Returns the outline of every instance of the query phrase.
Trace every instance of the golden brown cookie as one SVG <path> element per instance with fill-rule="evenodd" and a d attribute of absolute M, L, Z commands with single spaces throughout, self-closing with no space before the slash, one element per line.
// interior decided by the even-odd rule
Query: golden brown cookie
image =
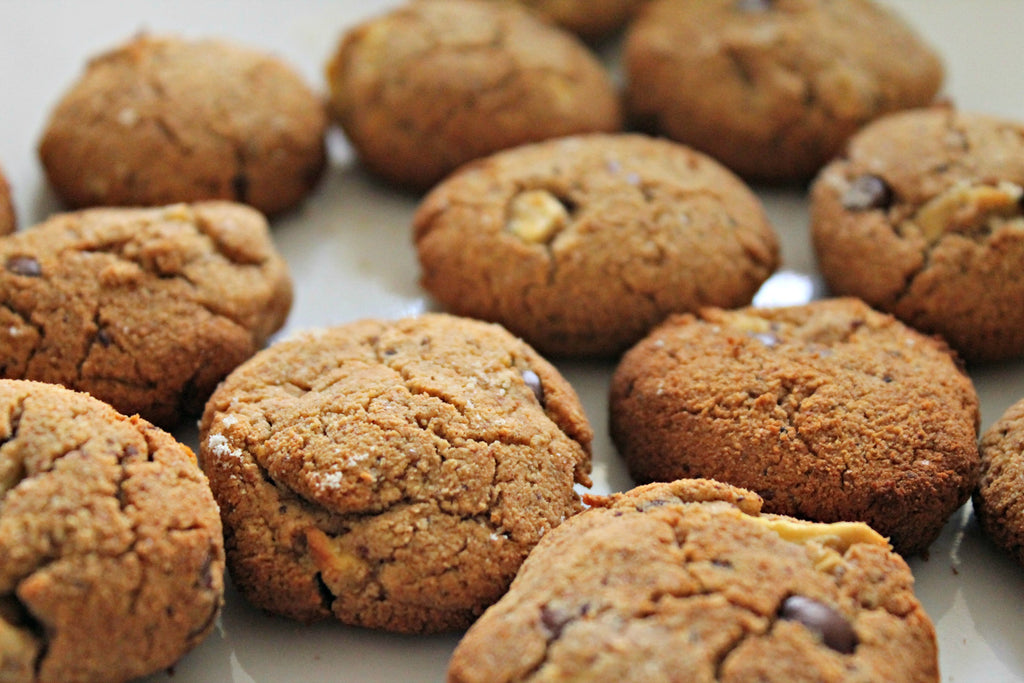
<path fill-rule="evenodd" d="M 210 399 L 200 426 L 200 458 L 222 510 L 229 566 L 234 584 L 252 603 L 268 611 L 306 622 L 333 616 L 345 623 L 400 632 L 434 632 L 465 628 L 504 592 L 526 554 L 544 534 L 581 508 L 574 484 L 589 485 L 591 429 L 575 393 L 553 366 L 499 326 L 437 313 L 396 321 L 363 321 L 303 334 L 263 351 L 232 373 Z"/>
<path fill-rule="evenodd" d="M 291 283 L 285 263 L 274 247 L 264 216 L 246 206 L 222 201 L 148 209 L 95 209 L 57 215 L 42 224 L 0 239 L 0 377 L 48 381 L 88 392 L 127 414 L 139 413 L 146 419 L 167 426 L 200 412 L 207 397 L 226 374 L 261 347 L 269 335 L 281 327 L 291 306 Z"/>
<path fill-rule="evenodd" d="M 500 322 L 544 353 L 579 355 L 617 354 L 638 340 L 669 313 L 693 311 L 707 304 L 729 308 L 746 305 L 779 263 L 777 239 L 756 196 L 734 175 L 712 159 L 675 143 L 636 135 L 595 134 L 549 141 L 507 150 L 464 167 L 437 186 L 421 204 L 413 220 L 423 286 L 451 312 Z"/>
<path fill-rule="evenodd" d="M 940 334 L 969 361 L 990 361 L 1024 356 L 1024 207 L 1024 124 L 940 107 L 893 114 L 862 130 L 851 141 L 846 154 L 824 168 L 812 187 L 812 234 L 819 267 L 830 289 L 837 294 L 857 296 L 927 333 Z"/>
<path fill-rule="evenodd" d="M 926 105 L 934 99 L 943 81 L 943 66 L 935 53 L 907 24 L 885 7 L 871 0 L 651 0 L 628 29 L 624 53 L 628 112 L 637 124 L 707 152 L 745 177 L 774 181 L 805 180 L 841 150 L 844 141 L 867 122 L 890 111 Z"/>
<path fill-rule="evenodd" d="M 618 97 L 607 72 L 594 55 L 573 36 L 534 17 L 529 11 L 512 3 L 494 3 L 477 0 L 424 0 L 404 5 L 347 31 L 327 67 L 333 112 L 365 167 L 389 181 L 418 190 L 426 189 L 463 163 L 515 145 L 576 133 L 618 130 L 622 124 Z"/>
<path fill-rule="evenodd" d="M 673 317 L 628 352 L 614 373 L 610 398 L 611 435 L 636 479 L 641 482 L 674 480 L 683 477 L 709 477 L 757 491 L 765 500 L 766 511 L 823 522 L 863 521 L 890 538 L 898 552 L 911 555 L 925 550 L 941 530 L 949 516 L 967 500 L 977 481 L 979 405 L 973 385 L 941 341 L 924 336 L 855 299 L 834 299 L 780 309 L 703 310 L 699 314 Z"/>
<path fill-rule="evenodd" d="M 323 103 L 291 67 L 272 55 L 217 39 L 187 40 L 176 37 L 142 35 L 90 61 L 80 79 L 65 93 L 52 112 L 39 145 L 39 155 L 54 190 L 71 207 L 153 205 L 214 199 L 232 200 L 252 205 L 265 213 L 275 213 L 294 206 L 310 192 L 325 168 L 327 115 Z"/>
<path fill-rule="evenodd" d="M 1024 566 L 1024 457 L 1024 399 L 1010 407 L 984 434 L 981 441 L 981 472 L 977 488 L 973 497 L 973 507 L 981 528 L 992 540 Z"/>
<path fill-rule="evenodd" d="M 207 482 L 191 451 L 161 430 L 137 417 L 127 418 L 96 399 L 52 384 L 0 379 L 0 667 L 0 678 L 7 683 L 62 681 L 119 683 L 167 668 L 206 637 L 214 625 L 223 600 L 224 549 L 220 519 Z"/>
<path fill-rule="evenodd" d="M 3 172 L 0 168 L 0 236 L 14 232 L 17 226 L 15 210 L 11 195 L 11 189 Z"/>
<path fill-rule="evenodd" d="M 760 512 L 761 499 L 754 493 L 708 480 L 684 480 L 666 484 L 653 484 L 609 497 L 588 497 L 591 508 L 569 520 L 545 537 L 529 556 L 508 593 L 470 628 L 453 653 L 448 672 L 448 683 L 589 681 L 595 683 L 693 681 L 808 683 L 892 681 L 939 682 L 935 628 L 913 592 L 913 578 L 907 565 L 874 530 L 861 523 L 816 524 Z"/>
<path fill-rule="evenodd" d="M 623 27 L 645 0 L 514 0 L 586 40 L 598 40 Z"/>

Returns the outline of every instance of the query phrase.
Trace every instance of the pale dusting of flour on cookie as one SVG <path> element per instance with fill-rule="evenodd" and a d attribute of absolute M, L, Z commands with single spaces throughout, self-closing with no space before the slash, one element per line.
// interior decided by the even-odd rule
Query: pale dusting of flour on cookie
<path fill-rule="evenodd" d="M 227 438 L 223 434 L 210 434 L 207 442 L 208 446 L 213 453 L 220 458 L 229 458 L 242 459 L 242 454 L 241 450 L 230 446 Z"/>

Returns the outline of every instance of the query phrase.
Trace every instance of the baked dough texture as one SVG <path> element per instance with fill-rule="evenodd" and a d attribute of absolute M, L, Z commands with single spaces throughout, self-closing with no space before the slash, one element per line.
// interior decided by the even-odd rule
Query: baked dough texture
<path fill-rule="evenodd" d="M 219 39 L 188 40 L 175 36 L 140 35 L 90 60 L 80 78 L 65 92 L 50 115 L 39 144 L 39 156 L 53 189 L 70 208 L 97 206 L 151 206 L 216 199 L 244 202 L 270 215 L 295 206 L 314 188 L 325 167 L 328 118 L 323 100 L 307 86 L 293 68 L 275 56 Z"/>
<path fill-rule="evenodd" d="M 439 313 L 395 321 L 366 320 L 304 333 L 264 350 L 231 374 L 209 400 L 200 428 L 200 459 L 222 511 L 229 567 L 234 584 L 250 602 L 268 611 L 306 622 L 331 617 L 355 625 L 410 634 L 464 629 L 506 590 L 521 562 L 539 539 L 582 507 L 574 485 L 589 485 L 591 429 L 574 390 L 547 361 L 499 326 Z"/>
<path fill-rule="evenodd" d="M 1024 566 L 1024 496 L 1020 495 L 1024 487 L 1024 399 L 1009 407 L 1006 411 L 983 435 L 981 442 L 981 470 L 978 486 L 973 497 L 974 510 L 982 530 L 1001 548 Z"/>
<path fill-rule="evenodd" d="M 705 151 L 746 178 L 777 182 L 805 181 L 841 150 L 845 140 L 868 122 L 888 112 L 931 104 L 942 84 L 945 70 L 938 56 L 902 19 L 881 4 L 870 0 L 653 0 L 645 5 L 627 32 L 624 50 L 627 109 L 635 124 Z"/>
<path fill-rule="evenodd" d="M 610 397 L 610 433 L 638 482 L 669 481 L 683 477 L 709 477 L 754 490 L 765 499 L 765 511 L 823 522 L 864 521 L 889 538 L 898 552 L 909 555 L 924 551 L 938 535 L 950 515 L 968 500 L 978 478 L 979 401 L 973 386 L 944 343 L 921 334 L 855 299 L 836 299 L 779 309 L 703 310 L 699 314 L 673 317 L 625 354 L 613 376 Z"/>
<path fill-rule="evenodd" d="M 211 632 L 223 602 L 224 554 L 221 521 L 207 481 L 190 450 L 161 430 L 137 417 L 127 418 L 92 397 L 51 384 L 0 379 L 0 667 L 0 679 L 7 683 L 122 683 L 168 668 Z"/>
<path fill-rule="evenodd" d="M 538 14 L 589 41 L 599 40 L 623 27 L 646 0 L 515 0 Z"/>
<path fill-rule="evenodd" d="M 619 98 L 606 69 L 578 38 L 543 21 L 515 3 L 472 0 L 423 0 L 406 4 L 346 31 L 326 68 L 333 113 L 365 167 L 386 180 L 414 190 L 426 190 L 463 163 L 517 145 L 571 134 L 618 131 L 622 126 Z"/>
<path fill-rule="evenodd" d="M 858 297 L 927 333 L 940 335 L 970 363 L 1024 357 L 1024 207 L 1024 124 L 986 115 L 936 107 L 892 114 L 865 128 L 851 140 L 845 155 L 824 168 L 811 189 L 812 238 L 820 270 L 833 293 Z"/>
<path fill-rule="evenodd" d="M 709 305 L 731 308 L 749 304 L 756 291 L 775 269 L 779 259 L 777 239 L 759 200 L 736 176 L 709 157 L 670 141 L 629 134 L 590 134 L 537 143 L 504 151 L 465 166 L 437 186 L 423 201 L 414 217 L 414 235 L 425 289 L 453 313 L 499 322 L 543 353 L 580 356 L 617 355 L 637 341 L 671 313 L 693 311 Z"/>
<path fill-rule="evenodd" d="M 185 417 L 198 415 L 211 392 L 224 376 L 263 345 L 269 335 L 281 327 L 291 306 L 292 288 L 286 264 L 273 245 L 265 218 L 248 206 L 226 202 L 207 202 L 150 209 L 92 209 L 56 215 L 43 223 L 0 240 L 0 377 L 57 383 L 90 393 L 128 415 L 136 413 L 161 426 L 172 426 Z"/>
<path fill-rule="evenodd" d="M 449 664 L 448 683 L 487 683 L 589 681 L 596 683 L 693 681 L 701 683 L 758 681 L 788 683 L 907 681 L 938 683 L 939 675 L 934 626 L 914 594 L 911 571 L 878 534 L 862 523 L 815 524 L 760 512 L 761 499 L 751 492 L 704 479 L 650 485 L 607 497 L 586 497 L 591 507 L 546 535 L 527 559 L 508 593 L 472 626 L 457 647 Z"/>

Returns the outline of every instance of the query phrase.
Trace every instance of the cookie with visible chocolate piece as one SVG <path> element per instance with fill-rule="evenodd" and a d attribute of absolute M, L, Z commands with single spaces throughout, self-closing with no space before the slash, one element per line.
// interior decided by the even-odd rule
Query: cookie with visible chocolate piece
<path fill-rule="evenodd" d="M 188 40 L 173 36 L 141 35 L 89 61 L 80 79 L 63 95 L 50 116 L 39 144 L 39 155 L 51 185 L 64 202 L 72 208 L 95 206 L 151 206 L 215 199 L 239 201 L 271 214 L 293 207 L 311 191 L 325 169 L 327 116 L 324 103 L 289 65 L 272 55 L 219 39 Z"/>
<path fill-rule="evenodd" d="M 592 507 L 548 534 L 529 556 L 508 593 L 472 626 L 452 654 L 447 677 L 449 683 L 552 681 L 776 681 L 780 683 L 834 681 L 905 681 L 938 683 L 939 677 L 935 628 L 914 594 L 911 570 L 875 531 L 863 523 L 817 524 L 760 512 L 762 500 L 752 492 L 704 479 L 650 485 L 607 497 L 587 496 Z"/>
<path fill-rule="evenodd" d="M 804 181 L 840 151 L 846 139 L 871 120 L 892 111 L 931 104 L 942 84 L 944 71 L 937 54 L 904 21 L 880 3 L 869 0 L 653 0 L 645 5 L 627 32 L 624 53 L 628 112 L 636 124 L 707 152 L 744 177 L 770 181 Z"/>
<path fill-rule="evenodd" d="M 765 511 L 823 522 L 864 521 L 890 539 L 897 551 L 908 555 L 924 551 L 940 532 L 949 516 L 968 499 L 978 478 L 979 397 L 944 342 L 923 335 L 855 299 L 836 299 L 779 309 L 702 310 L 699 314 L 672 317 L 624 355 L 613 376 L 610 397 L 611 435 L 637 481 L 669 481 L 682 477 L 709 477 L 754 490 L 765 499 Z"/>
<path fill-rule="evenodd" d="M 17 226 L 15 210 L 11 195 L 11 189 L 3 172 L 0 168 L 0 236 L 14 232 Z"/>
<path fill-rule="evenodd" d="M 978 485 L 973 497 L 973 507 L 981 528 L 994 543 L 1024 566 L 1024 497 L 1020 494 L 1024 487 L 1024 399 L 1009 407 L 1001 417 L 983 434 L 981 442 L 981 471 Z"/>
<path fill-rule="evenodd" d="M 538 14 L 589 41 L 598 40 L 605 37 L 624 26 L 645 0 L 516 0 L 520 4 L 525 5 Z"/>
<path fill-rule="evenodd" d="M 346 31 L 327 67 L 333 113 L 365 166 L 385 180 L 416 190 L 425 190 L 465 162 L 517 145 L 571 134 L 616 131 L 622 126 L 619 99 L 609 75 L 594 55 L 574 36 L 544 22 L 515 3 L 474 0 L 424 0 L 406 4 Z"/>
<path fill-rule="evenodd" d="M 581 508 L 575 484 L 589 485 L 591 429 L 576 394 L 558 372 L 529 346 L 496 325 L 437 313 L 395 321 L 368 320 L 302 334 L 271 346 L 235 370 L 210 398 L 200 426 L 200 458 L 220 506 L 226 531 L 228 564 L 234 584 L 250 602 L 268 611 L 306 622 L 331 617 L 350 624 L 412 634 L 465 628 L 506 590 L 523 559 L 542 536 Z"/>
<path fill-rule="evenodd" d="M 670 313 L 692 311 L 707 305 L 731 308 L 746 305 L 779 263 L 777 238 L 756 196 L 732 173 L 707 156 L 672 142 L 638 135 L 595 134 L 558 139 L 507 150 L 464 167 L 441 183 L 423 200 L 414 218 L 414 233 L 424 287 L 451 312 L 499 322 L 544 353 L 575 355 L 613 355 L 633 344 Z"/>
<path fill-rule="evenodd" d="M 7 683 L 66 681 L 114 683 L 131 680 L 165 669 L 203 640 L 213 627 L 223 602 L 224 549 L 220 518 L 207 482 L 191 451 L 161 430 L 137 417 L 127 418 L 93 397 L 50 384 L 0 379 L 0 609 L 0 678 Z"/>
<path fill-rule="evenodd" d="M 283 324 L 291 305 L 291 283 L 286 264 L 273 245 L 265 218 L 251 207 L 225 202 L 205 202 L 151 209 L 93 209 L 56 215 L 42 224 L 0 239 L 0 376 L 11 379 L 31 379 L 55 383 L 88 392 L 128 415 L 135 413 L 163 426 L 172 426 L 184 417 L 197 415 L 220 379 L 261 347 L 269 336 Z"/>
<path fill-rule="evenodd" d="M 835 294 L 857 296 L 926 333 L 939 334 L 969 362 L 1024 357 L 1024 269 L 1024 124 L 985 115 L 935 108 L 892 114 L 866 128 L 851 140 L 846 154 L 823 169 L 811 191 L 812 235 L 818 264 L 828 286 Z"/>

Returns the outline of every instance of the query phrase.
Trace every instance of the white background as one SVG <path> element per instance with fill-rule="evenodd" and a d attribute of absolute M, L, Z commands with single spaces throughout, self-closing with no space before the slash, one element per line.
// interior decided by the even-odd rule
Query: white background
<path fill-rule="evenodd" d="M 247 2 L 79 2 L 0 0 L 0 163 L 11 182 L 22 228 L 60 210 L 41 173 L 34 148 L 51 107 L 82 71 L 85 60 L 141 31 L 178 33 L 190 37 L 226 37 L 265 49 L 287 60 L 318 90 L 325 89 L 323 69 L 343 30 L 398 3 L 394 0 L 251 0 Z M 300 209 L 275 221 L 273 234 L 294 272 L 297 299 L 283 336 L 299 329 L 341 323 L 363 317 L 396 317 L 433 308 L 417 284 L 418 268 L 410 237 L 410 218 L 418 198 L 393 191 L 363 175 L 341 135 L 335 130 L 331 140 L 332 164 L 319 188 Z M 229 587 L 226 609 L 213 634 L 169 673 L 156 674 L 148 681 L 198 682 L 441 681 L 457 636 L 400 637 L 326 623 L 308 627 L 265 615 L 249 607 Z M 938 630 L 943 681 L 1024 681 L 1024 569 L 994 550 L 979 533 L 969 505 L 954 516 L 926 559 L 911 559 L 919 595 Z M 943 55 L 947 68 L 946 92 L 961 108 L 1024 119 L 1024 0 L 894 0 L 890 1 Z M 783 241 L 784 271 L 759 295 L 758 303 L 797 303 L 822 293 L 808 246 L 806 200 L 800 191 L 757 188 Z M 602 493 L 632 486 L 607 436 L 606 394 L 610 363 L 560 362 L 559 367 L 580 393 L 595 430 L 595 490 Z M 983 427 L 992 423 L 1013 401 L 1024 397 L 1024 364 L 1008 363 L 971 370 L 982 401 Z M 185 428 L 178 436 L 195 447 L 195 429 Z"/>

